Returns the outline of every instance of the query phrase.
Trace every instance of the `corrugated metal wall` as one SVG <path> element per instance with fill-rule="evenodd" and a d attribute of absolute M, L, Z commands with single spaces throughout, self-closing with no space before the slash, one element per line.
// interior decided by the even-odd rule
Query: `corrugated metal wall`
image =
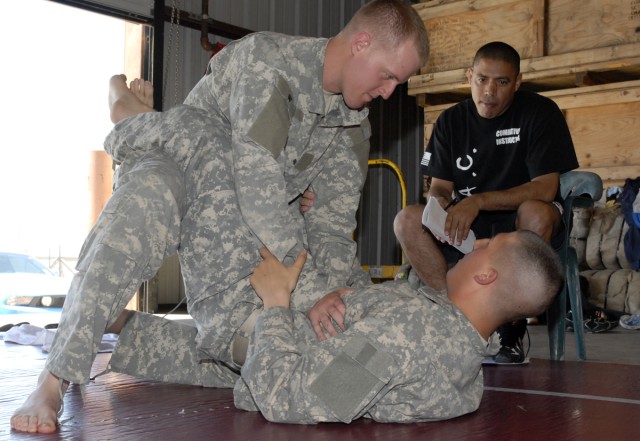
<path fill-rule="evenodd" d="M 371 141 L 370 158 L 384 158 L 392 161 L 401 169 L 407 189 L 407 204 L 415 204 L 422 198 L 421 177 L 419 166 L 423 148 L 423 119 L 422 108 L 416 105 L 415 98 L 407 95 L 407 85 L 400 86 L 387 101 L 378 100 L 371 106 L 370 119 L 373 131 Z M 396 214 L 402 207 L 401 189 L 396 174 L 388 166 L 370 166 L 358 214 L 358 229 L 356 233 L 358 244 L 358 253 L 362 264 L 375 265 L 400 265 L 402 253 L 393 233 L 393 220 Z"/>

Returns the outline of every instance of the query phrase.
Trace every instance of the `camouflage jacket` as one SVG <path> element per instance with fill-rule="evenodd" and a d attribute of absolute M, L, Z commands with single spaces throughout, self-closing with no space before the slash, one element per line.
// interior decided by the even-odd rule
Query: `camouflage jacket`
<path fill-rule="evenodd" d="M 439 293 L 424 287 L 414 292 L 406 282 L 389 282 L 363 288 L 343 297 L 346 305 L 345 332 L 323 342 L 318 342 L 305 315 L 283 308 L 271 308 L 263 312 L 256 325 L 254 339 L 234 391 L 236 406 L 246 410 L 259 410 L 270 421 L 296 423 L 314 423 L 328 421 L 349 422 L 362 416 L 382 422 L 413 422 L 449 419 L 478 409 L 483 392 L 482 359 L 496 353 L 498 346 L 493 335 L 489 343 L 482 338 L 460 310 L 451 303 L 444 292 Z"/>
<path fill-rule="evenodd" d="M 295 256 L 302 246 L 308 249 L 319 271 L 328 277 L 328 288 L 350 285 L 353 268 L 357 268 L 355 241 L 351 238 L 356 224 L 355 214 L 366 175 L 369 146 L 370 128 L 367 117 L 368 110 L 355 111 L 348 108 L 340 96 L 333 99 L 323 91 L 322 82 L 324 56 L 328 39 L 295 37 L 266 32 L 253 34 L 231 43 L 211 59 L 205 75 L 186 98 L 184 103 L 204 110 L 210 119 L 210 140 L 224 152 L 230 151 L 237 199 L 244 219 L 260 242 L 281 260 Z M 112 135 L 121 127 L 119 123 L 105 143 L 106 150 L 118 161 L 123 161 L 131 151 L 131 139 L 135 138 L 135 132 L 121 130 L 118 136 Z M 297 199 L 308 187 L 318 194 L 314 208 L 304 216 L 299 214 Z M 151 145 L 143 146 L 136 141 L 136 149 L 158 147 Z M 183 152 L 181 158 L 187 162 L 192 154 Z"/>

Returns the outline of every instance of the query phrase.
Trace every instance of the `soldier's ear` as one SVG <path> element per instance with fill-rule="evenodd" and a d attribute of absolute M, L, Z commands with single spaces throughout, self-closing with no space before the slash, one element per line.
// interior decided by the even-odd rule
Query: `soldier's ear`
<path fill-rule="evenodd" d="M 365 51 L 370 47 L 372 38 L 368 32 L 361 31 L 355 34 L 352 39 L 352 52 L 354 55 L 363 51 Z"/>
<path fill-rule="evenodd" d="M 473 275 L 475 282 L 481 285 L 488 285 L 496 281 L 498 277 L 498 272 L 494 268 L 490 267 L 482 270 Z"/>

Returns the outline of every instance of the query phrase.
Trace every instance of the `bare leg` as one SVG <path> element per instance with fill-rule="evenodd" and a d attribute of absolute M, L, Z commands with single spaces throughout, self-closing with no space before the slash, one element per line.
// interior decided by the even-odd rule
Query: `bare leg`
<path fill-rule="evenodd" d="M 533 200 L 529 200 L 522 203 L 518 208 L 516 226 L 519 229 L 524 229 L 532 231 L 542 237 L 547 243 L 551 243 L 551 239 L 557 234 L 562 224 L 562 219 L 560 213 L 552 204 L 540 201 Z"/>
<path fill-rule="evenodd" d="M 113 324 L 106 328 L 105 333 L 119 334 L 126 323 L 130 315 L 131 311 L 126 309 L 125 309 Z"/>
<path fill-rule="evenodd" d="M 51 433 L 57 430 L 57 415 L 62 406 L 62 397 L 70 384 L 66 381 L 61 381 L 46 369 L 43 369 L 39 377 L 36 388 L 29 396 L 22 406 L 17 409 L 11 418 L 11 427 L 15 430 L 22 432 L 39 433 Z M 105 333 L 114 333 L 119 334 L 126 321 L 129 316 L 130 311 L 125 310 L 113 324 L 106 329 Z"/>
<path fill-rule="evenodd" d="M 40 374 L 36 388 L 29 396 L 22 406 L 17 409 L 11 418 L 11 427 L 15 430 L 23 432 L 40 433 L 51 433 L 55 431 L 57 426 L 57 415 L 62 406 L 62 397 L 69 385 L 67 381 L 61 381 L 45 368 Z M 112 122 L 116 123 L 127 117 L 141 113 L 154 111 L 153 107 L 153 88 L 150 82 L 136 79 L 127 87 L 125 75 L 115 75 L 110 79 L 109 88 L 109 103 Z M 104 331 L 108 333 L 119 333 L 125 323 L 129 313 L 126 309 L 114 323 Z"/>
<path fill-rule="evenodd" d="M 126 76 L 122 74 L 111 77 L 109 84 L 109 104 L 111 120 L 114 124 L 128 117 L 136 115 L 141 113 L 154 111 L 153 106 L 153 88 L 150 82 L 138 79 L 133 80 L 128 87 L 126 81 Z"/>
<path fill-rule="evenodd" d="M 434 239 L 430 233 L 423 230 L 422 223 L 422 213 L 424 209 L 424 205 L 412 205 L 406 207 L 400 212 L 396 216 L 394 220 L 394 230 L 396 237 L 400 243 L 407 259 L 422 281 L 434 289 L 440 290 L 446 288 L 446 280 L 447 264 Z"/>

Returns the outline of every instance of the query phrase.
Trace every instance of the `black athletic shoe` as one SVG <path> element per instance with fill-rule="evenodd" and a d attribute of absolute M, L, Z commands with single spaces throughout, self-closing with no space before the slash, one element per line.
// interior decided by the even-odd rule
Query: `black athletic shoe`
<path fill-rule="evenodd" d="M 618 326 L 618 321 L 614 321 L 608 320 L 606 316 L 599 311 L 594 317 L 587 318 L 584 322 L 584 327 L 586 331 L 593 333 L 601 333 L 609 331 L 614 328 Z"/>
<path fill-rule="evenodd" d="M 498 331 L 501 347 L 498 353 L 492 358 L 496 364 L 521 364 L 526 363 L 526 358 L 530 348 L 531 343 L 526 320 L 520 320 L 501 326 Z M 524 339 L 526 335 L 528 343 L 527 351 L 524 348 Z"/>
<path fill-rule="evenodd" d="M 523 343 L 522 339 L 518 339 L 514 345 L 508 346 L 505 345 L 501 347 L 498 353 L 494 356 L 494 360 L 496 364 L 520 364 L 525 362 L 526 355 L 523 347 Z"/>

